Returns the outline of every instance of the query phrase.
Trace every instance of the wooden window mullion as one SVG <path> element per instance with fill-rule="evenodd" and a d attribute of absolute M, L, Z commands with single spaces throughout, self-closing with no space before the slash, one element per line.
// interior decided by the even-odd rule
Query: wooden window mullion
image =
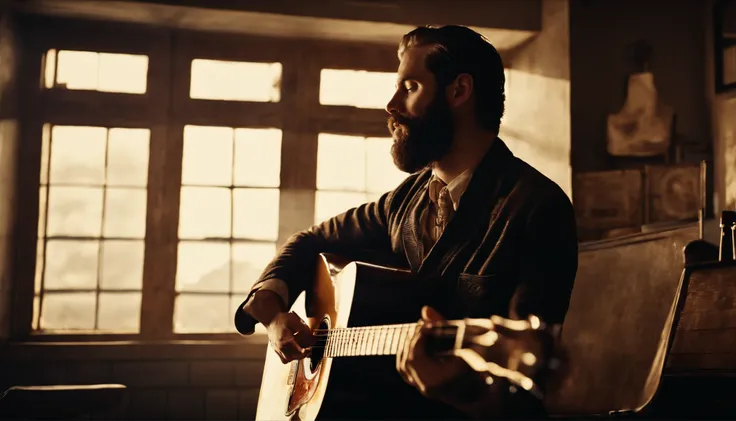
<path fill-rule="evenodd" d="M 140 333 L 143 339 L 159 340 L 173 337 L 173 320 L 177 255 L 179 207 L 182 155 L 182 137 L 183 127 L 171 117 L 171 91 L 175 86 L 172 46 L 174 40 L 172 36 L 158 54 L 150 59 L 149 78 L 148 86 L 152 89 L 153 109 L 150 146 L 145 251 L 143 278 Z"/>
<path fill-rule="evenodd" d="M 306 52 L 296 52 L 283 64 L 282 93 L 283 111 L 281 167 L 280 222 L 278 246 L 282 244 L 291 235 L 312 225 L 314 218 L 314 202 L 316 183 L 317 159 L 317 132 L 308 128 L 309 113 L 319 102 L 319 69 Z"/>

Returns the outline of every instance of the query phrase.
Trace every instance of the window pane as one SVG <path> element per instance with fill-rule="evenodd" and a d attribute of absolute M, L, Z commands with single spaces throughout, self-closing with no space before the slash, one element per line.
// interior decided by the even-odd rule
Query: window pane
<path fill-rule="evenodd" d="M 174 315 L 174 330 L 176 333 L 199 332 L 223 332 L 232 331 L 233 319 L 233 314 L 229 312 L 230 299 L 228 295 L 207 295 L 181 294 L 176 297 Z"/>
<path fill-rule="evenodd" d="M 230 244 L 223 242 L 204 242 L 182 241 L 178 247 L 178 252 L 176 282 L 176 291 L 228 292 L 230 288 Z"/>
<path fill-rule="evenodd" d="M 95 289 L 97 285 L 98 257 L 98 242 L 86 240 L 47 240 L 44 279 L 44 289 Z"/>
<path fill-rule="evenodd" d="M 278 129 L 235 129 L 235 153 L 234 176 L 234 185 L 239 186 L 262 187 L 278 187 L 280 183 L 280 164 L 282 132 Z"/>
<path fill-rule="evenodd" d="M 365 152 L 364 137 L 346 136 L 320 133 L 318 139 L 317 189 L 364 191 L 366 183 Z"/>
<path fill-rule="evenodd" d="M 57 68 L 56 85 L 69 89 L 95 90 L 98 86 L 99 60 L 99 56 L 96 52 L 76 51 L 67 51 L 63 50 L 58 52 L 57 59 L 58 63 Z"/>
<path fill-rule="evenodd" d="M 63 50 L 54 55 L 54 50 L 50 50 L 47 54 L 45 74 L 46 87 L 56 86 L 68 89 L 79 90 L 95 90 L 99 91 L 141 94 L 146 92 L 148 65 L 148 57 L 144 55 L 118 54 Z M 55 83 L 48 83 L 55 79 Z M 55 72 L 56 77 L 52 78 Z"/>
<path fill-rule="evenodd" d="M 141 301 L 142 297 L 141 293 L 101 292 L 99 296 L 98 319 L 98 329 L 107 331 L 124 332 L 139 332 Z"/>
<path fill-rule="evenodd" d="M 117 54 L 99 53 L 99 75 L 98 90 L 105 92 L 116 92 L 141 94 L 146 93 L 148 65 L 148 57 L 143 55 Z"/>
<path fill-rule="evenodd" d="M 269 102 L 280 102 L 280 88 L 282 67 L 280 63 L 264 63 L 223 61 L 200 59 L 194 59 L 192 63 L 191 70 L 190 97 L 196 99 L 230 100 Z"/>
<path fill-rule="evenodd" d="M 228 127 L 184 126 L 184 137 L 182 171 L 182 184 L 195 185 L 228 186 L 232 185 L 233 145 L 233 129 Z"/>
<path fill-rule="evenodd" d="M 350 70 L 322 69 L 320 83 L 320 103 L 326 105 L 342 105 L 363 108 L 383 109 L 395 93 L 396 73 L 382 72 L 371 72 L 360 70 Z"/>
<path fill-rule="evenodd" d="M 367 159 L 366 191 L 373 193 L 382 193 L 395 189 L 409 174 L 399 170 L 394 163 L 391 154 L 391 148 L 393 144 L 393 139 L 389 138 L 367 138 L 365 143 Z"/>
<path fill-rule="evenodd" d="M 47 191 L 47 187 L 39 187 L 39 216 L 37 236 L 41 238 L 45 236 L 46 226 L 46 219 Z"/>
<path fill-rule="evenodd" d="M 42 288 L 43 272 L 45 263 L 44 254 L 44 240 L 40 238 L 37 242 L 36 253 L 37 253 L 35 266 L 34 289 L 34 294 L 39 294 Z"/>
<path fill-rule="evenodd" d="M 145 236 L 146 224 L 146 213 L 147 191 L 143 189 L 129 188 L 108 188 L 106 191 L 104 225 L 103 236 L 108 237 L 137 238 L 142 238 Z"/>
<path fill-rule="evenodd" d="M 84 184 L 103 185 L 105 180 L 105 157 L 107 129 L 99 127 L 59 126 L 54 126 L 52 130 L 50 168 L 50 183 Z"/>
<path fill-rule="evenodd" d="M 109 290 L 122 289 L 142 289 L 142 284 L 144 253 L 144 241 L 103 240 L 100 246 L 101 248 L 100 288 Z"/>
<path fill-rule="evenodd" d="M 106 181 L 108 185 L 145 187 L 147 184 L 148 174 L 150 130 L 144 129 L 113 128 L 109 130 L 107 157 L 107 176 Z"/>
<path fill-rule="evenodd" d="M 322 191 L 315 192 L 315 223 L 320 223 L 332 217 L 340 214 L 367 201 L 365 193 L 344 192 Z"/>
<path fill-rule="evenodd" d="M 264 240 L 275 240 L 278 238 L 279 222 L 279 189 L 246 189 L 238 188 L 233 190 L 234 209 L 233 226 L 233 237 L 238 238 L 242 238 Z"/>
<path fill-rule="evenodd" d="M 185 187 L 181 188 L 179 231 L 179 238 L 198 239 L 211 237 L 228 238 L 231 234 L 231 192 L 228 188 L 202 187 Z"/>
<path fill-rule="evenodd" d="M 55 82 L 56 68 L 56 61 L 57 51 L 54 49 L 49 49 L 44 56 L 44 84 L 45 88 L 49 89 L 54 87 Z"/>
<path fill-rule="evenodd" d="M 50 330 L 82 329 L 89 330 L 94 329 L 95 321 L 95 311 L 96 297 L 94 292 L 89 293 L 47 293 L 43 295 L 40 327 L 41 329 Z"/>
<path fill-rule="evenodd" d="M 48 184 L 49 172 L 50 149 L 51 137 L 51 124 L 44 124 L 42 130 L 42 147 L 41 154 L 40 177 L 40 184 L 43 185 Z"/>
<path fill-rule="evenodd" d="M 96 237 L 100 236 L 101 226 L 103 189 L 90 187 L 61 187 L 51 186 L 49 190 L 47 225 L 47 236 L 83 236 Z"/>
<path fill-rule="evenodd" d="M 36 295 L 35 297 L 34 295 L 33 306 L 33 312 L 32 331 L 33 329 L 35 331 L 39 329 L 40 307 L 40 296 Z"/>
<path fill-rule="evenodd" d="M 253 284 L 261 274 L 267 265 L 273 258 L 276 252 L 276 248 L 275 244 L 250 243 L 234 243 L 232 251 L 233 255 L 232 259 L 233 281 L 233 292 L 248 293 Z"/>

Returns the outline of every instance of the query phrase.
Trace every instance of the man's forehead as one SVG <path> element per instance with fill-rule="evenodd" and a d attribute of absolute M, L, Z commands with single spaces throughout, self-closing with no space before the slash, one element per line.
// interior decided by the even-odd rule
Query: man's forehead
<path fill-rule="evenodd" d="M 420 47 L 412 47 L 405 50 L 401 57 L 398 70 L 398 75 L 399 79 L 405 78 L 409 75 L 416 75 L 427 72 L 425 64 L 425 57 L 429 50 L 429 46 L 422 46 Z"/>

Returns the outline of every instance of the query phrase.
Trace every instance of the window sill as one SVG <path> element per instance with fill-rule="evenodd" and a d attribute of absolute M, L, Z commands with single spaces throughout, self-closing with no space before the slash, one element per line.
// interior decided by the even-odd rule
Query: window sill
<path fill-rule="evenodd" d="M 181 360 L 214 359 L 264 360 L 268 338 L 264 335 L 255 334 L 247 337 L 235 336 L 231 339 L 177 339 L 152 341 L 137 339 L 103 341 L 90 334 L 84 341 L 74 340 L 60 336 L 54 340 L 34 341 L 12 341 L 0 345 L 0 359 L 5 360 L 126 360 Z"/>

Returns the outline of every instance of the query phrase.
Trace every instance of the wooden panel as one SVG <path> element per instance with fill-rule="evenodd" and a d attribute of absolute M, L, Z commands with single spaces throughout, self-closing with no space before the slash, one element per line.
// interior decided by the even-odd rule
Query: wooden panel
<path fill-rule="evenodd" d="M 149 163 L 148 208 L 146 218 L 147 230 L 141 310 L 141 335 L 146 338 L 157 339 L 172 337 L 178 238 L 179 202 L 182 156 L 181 128 L 166 126 L 155 126 L 151 133 L 151 143 Z"/>
<path fill-rule="evenodd" d="M 552 414 L 606 414 L 610 411 L 637 408 L 648 402 L 658 385 L 659 375 L 658 369 L 666 350 L 663 333 L 671 328 L 673 306 L 680 290 L 684 256 L 682 252 L 684 246 L 698 237 L 697 225 L 689 225 L 675 230 L 638 235 L 625 239 L 603 241 L 580 248 L 578 272 L 562 334 L 570 362 L 566 378 L 559 388 L 551 391 L 547 399 L 547 406 Z"/>
<path fill-rule="evenodd" d="M 313 53 L 314 62 L 318 62 L 321 68 L 344 69 L 361 69 L 369 71 L 384 72 L 396 72 L 398 67 L 399 62 L 397 54 L 397 50 L 400 39 L 396 38 L 396 45 L 386 46 L 366 46 L 363 44 L 359 44 L 331 42 L 316 42 L 312 41 L 305 44 Z"/>
<path fill-rule="evenodd" d="M 137 54 L 149 54 L 159 48 L 160 43 L 166 43 L 167 33 L 166 29 L 134 24 L 97 22 L 84 20 L 65 19 L 37 16 L 21 16 L 20 21 L 24 27 L 34 29 L 26 32 L 24 38 L 31 44 L 43 51 L 50 48 L 103 52 Z"/>
<path fill-rule="evenodd" d="M 359 120 L 355 121 L 335 119 L 324 119 L 320 120 L 314 119 L 306 123 L 307 130 L 318 133 L 328 133 L 346 135 L 373 137 L 391 137 L 385 119 L 376 121 L 363 121 Z"/>
<path fill-rule="evenodd" d="M 685 301 L 681 313 L 667 367 L 668 371 L 674 372 L 708 370 L 728 370 L 736 368 L 736 263 L 728 262 L 695 267 L 690 274 Z"/>
<path fill-rule="evenodd" d="M 165 123 L 164 117 L 157 112 L 158 116 L 152 115 L 153 108 L 150 104 L 149 99 L 144 96 L 120 94 L 112 94 L 89 91 L 75 91 L 56 90 L 40 92 L 37 99 L 38 107 L 34 109 L 34 114 L 48 122 L 59 124 L 99 125 L 140 127 L 141 126 L 148 126 L 155 116 L 158 123 Z"/>
<path fill-rule="evenodd" d="M 18 170 L 16 176 L 15 214 L 19 216 L 16 220 L 13 233 L 14 242 L 12 276 L 13 283 L 12 289 L 10 336 L 15 339 L 27 338 L 32 327 L 33 305 L 39 202 L 38 188 L 40 177 L 42 127 L 43 122 L 34 117 L 33 111 L 38 105 L 32 93 L 37 88 L 41 73 L 41 55 L 28 54 L 25 47 L 21 55 L 20 71 L 18 79 L 18 92 L 20 100 L 20 122 L 18 153 Z M 27 35 L 27 30 L 20 23 L 18 27 L 22 29 L 21 40 Z"/>
<path fill-rule="evenodd" d="M 573 181 L 573 188 L 575 192 L 575 207 L 579 227 L 592 230 L 601 229 L 608 229 L 637 226 L 641 225 L 643 214 L 642 191 L 642 173 L 637 170 L 623 170 L 619 171 L 607 171 L 584 173 L 577 174 Z"/>
<path fill-rule="evenodd" d="M 355 107 L 343 106 L 329 106 L 323 105 L 313 110 L 311 117 L 316 120 L 338 120 L 350 123 L 355 122 L 379 123 L 386 128 L 387 112 L 382 109 L 364 109 Z"/>

